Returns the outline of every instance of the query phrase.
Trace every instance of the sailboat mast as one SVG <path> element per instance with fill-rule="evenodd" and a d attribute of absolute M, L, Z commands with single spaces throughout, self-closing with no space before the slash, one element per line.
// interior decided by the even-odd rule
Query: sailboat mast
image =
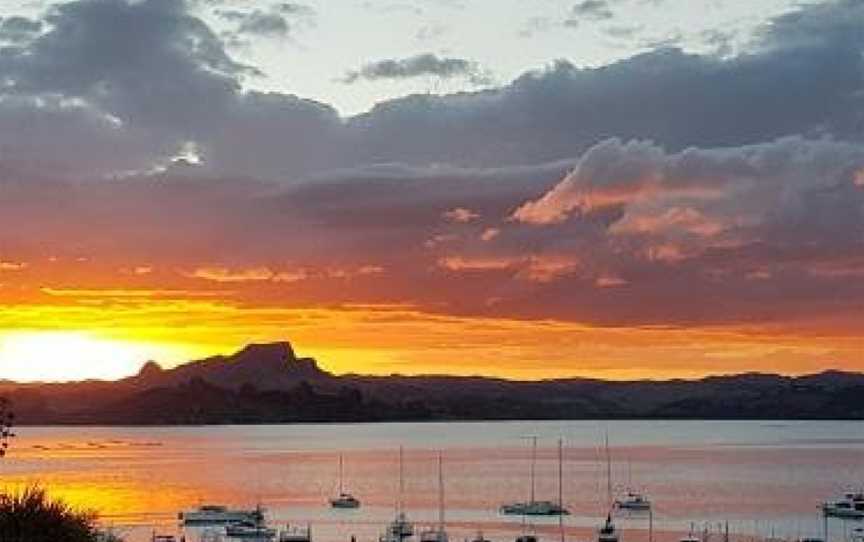
<path fill-rule="evenodd" d="M 403 446 L 399 446 L 399 483 L 398 506 L 398 512 L 401 514 L 404 510 L 403 495 L 404 497 L 404 450 Z"/>
<path fill-rule="evenodd" d="M 438 457 L 439 492 L 439 533 L 444 533 L 445 515 L 444 483 L 443 472 L 443 457 L 441 452 L 439 450 Z"/>
<path fill-rule="evenodd" d="M 339 493 L 340 497 L 344 492 L 343 487 L 343 456 L 340 452 L 339 459 Z"/>
<path fill-rule="evenodd" d="M 607 505 L 611 508 L 612 504 L 612 488 L 611 457 L 609 445 L 609 439 L 608 428 L 605 432 L 605 445 L 607 464 L 607 497 L 608 501 Z"/>
<path fill-rule="evenodd" d="M 628 491 L 633 490 L 632 479 L 632 458 L 628 458 Z"/>
<path fill-rule="evenodd" d="M 559 438 L 558 443 L 558 500 L 559 512 L 558 514 L 560 538 L 561 542 L 565 542 L 565 536 L 563 524 L 563 509 L 564 511 L 563 502 L 563 439 Z"/>
<path fill-rule="evenodd" d="M 530 503 L 535 503 L 535 470 L 536 460 L 537 440 L 537 436 L 531 436 L 532 446 L 532 450 L 530 468 Z"/>

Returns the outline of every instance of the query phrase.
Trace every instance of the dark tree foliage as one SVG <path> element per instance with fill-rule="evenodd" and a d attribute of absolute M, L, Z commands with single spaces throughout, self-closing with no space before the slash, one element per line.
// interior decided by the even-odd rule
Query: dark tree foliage
<path fill-rule="evenodd" d="M 7 542 L 98 542 L 100 538 L 96 525 L 96 515 L 90 512 L 74 510 L 62 501 L 51 499 L 41 487 L 31 486 L 17 492 L 0 495 L 0 541 Z"/>

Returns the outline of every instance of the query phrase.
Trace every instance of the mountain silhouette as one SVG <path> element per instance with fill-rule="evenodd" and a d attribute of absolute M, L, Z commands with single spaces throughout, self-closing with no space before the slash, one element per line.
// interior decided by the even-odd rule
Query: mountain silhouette
<path fill-rule="evenodd" d="M 238 389 L 245 385 L 262 390 L 288 389 L 304 381 L 315 382 L 332 378 L 331 374 L 321 370 L 313 358 L 297 358 L 289 341 L 264 344 L 250 344 L 231 356 L 215 356 L 185 364 L 172 369 L 165 370 L 154 362 L 149 362 L 143 366 L 138 375 L 126 380 L 137 387 L 174 386 L 198 379 L 215 386 L 227 389 Z"/>
<path fill-rule="evenodd" d="M 290 343 L 250 344 L 229 356 L 214 356 L 165 370 L 151 360 L 136 375 L 119 381 L 92 381 L 68 383 L 20 383 L 0 381 L 0 394 L 11 398 L 20 424 L 206 424 L 457 420 L 662 418 L 667 419 L 864 419 L 864 374 L 835 371 L 797 377 L 756 373 L 710 377 L 699 380 L 637 381 L 608 381 L 578 378 L 524 381 L 497 378 L 450 376 L 392 376 L 334 375 L 320 368 L 314 359 L 297 357 Z"/>

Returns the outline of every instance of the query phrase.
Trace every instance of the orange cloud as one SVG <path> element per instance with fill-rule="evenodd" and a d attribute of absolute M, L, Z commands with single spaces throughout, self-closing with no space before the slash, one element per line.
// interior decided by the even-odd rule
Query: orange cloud
<path fill-rule="evenodd" d="M 9 272 L 20 271 L 28 267 L 28 263 L 18 262 L 4 261 L 0 260 L 0 272 L 7 271 Z"/>
<path fill-rule="evenodd" d="M 259 282 L 263 281 L 280 282 L 295 282 L 303 280 L 308 277 L 305 270 L 301 270 L 286 272 L 277 272 L 265 267 L 261 267 L 233 270 L 223 267 L 202 267 L 185 274 L 188 276 L 216 282 L 225 283 Z"/>
<path fill-rule="evenodd" d="M 639 210 L 629 211 L 621 220 L 612 226 L 611 231 L 617 233 L 643 233 L 660 234 L 675 231 L 690 233 L 702 236 L 712 236 L 721 232 L 727 227 L 722 221 L 710 218 L 698 210 L 690 207 L 672 207 L 656 213 L 650 210 L 638 211 Z"/>
<path fill-rule="evenodd" d="M 615 276 L 599 276 L 595 281 L 595 286 L 602 288 L 610 288 L 622 286 L 627 285 L 628 281 L 622 278 Z"/>
<path fill-rule="evenodd" d="M 446 256 L 438 259 L 438 265 L 443 268 L 453 271 L 485 271 L 504 270 L 513 267 L 518 261 L 517 259 L 507 258 L 481 257 Z"/>

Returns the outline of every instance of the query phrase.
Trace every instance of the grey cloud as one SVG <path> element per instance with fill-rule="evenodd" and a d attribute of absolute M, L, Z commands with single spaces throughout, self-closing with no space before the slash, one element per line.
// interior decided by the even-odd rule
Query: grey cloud
<path fill-rule="evenodd" d="M 314 8 L 305 4 L 289 2 L 283 2 L 275 5 L 274 8 L 281 13 L 292 16 L 306 16 L 306 17 L 315 15 L 316 13 Z"/>
<path fill-rule="evenodd" d="M 853 202 L 855 221 L 864 230 L 864 193 L 857 184 L 857 176 L 864 168 L 864 146 L 826 140 L 810 141 L 797 138 L 786 138 L 774 142 L 742 147 L 711 149 L 689 148 L 677 153 L 668 154 L 661 148 L 647 141 L 624 142 L 612 139 L 599 143 L 587 151 L 569 175 L 540 199 L 525 204 L 514 213 L 514 217 L 523 222 L 541 224 L 559 223 L 597 207 L 622 205 L 626 211 L 641 208 L 657 213 L 657 205 L 688 205 L 715 216 L 722 211 L 719 221 L 725 223 L 727 217 L 734 216 L 730 224 L 738 229 L 748 223 L 759 224 L 776 219 L 800 222 L 798 213 L 814 212 L 813 202 L 817 195 L 839 190 Z M 855 228 L 847 232 L 856 239 Z"/>
<path fill-rule="evenodd" d="M 546 17 L 532 17 L 525 22 L 520 30 L 519 29 L 518 35 L 523 38 L 529 38 L 535 35 L 546 31 L 553 26 L 553 21 Z"/>
<path fill-rule="evenodd" d="M 735 31 L 724 31 L 713 29 L 711 30 L 706 30 L 700 33 L 700 37 L 702 41 L 713 48 L 716 55 L 723 57 L 733 54 L 733 43 L 737 34 Z"/>
<path fill-rule="evenodd" d="M 423 26 L 416 32 L 415 37 L 418 41 L 431 41 L 436 39 L 447 33 L 448 29 L 445 25 L 437 23 L 433 24 L 428 24 Z"/>
<path fill-rule="evenodd" d="M 13 16 L 0 19 L 0 40 L 16 43 L 25 42 L 32 39 L 43 30 L 43 22 L 19 16 Z"/>
<path fill-rule="evenodd" d="M 382 14 L 399 13 L 410 13 L 416 15 L 423 15 L 423 9 L 418 6 L 409 3 L 389 2 L 385 2 L 365 1 L 362 5 L 363 8 L 369 11 Z"/>
<path fill-rule="evenodd" d="M 211 111 L 235 95 L 239 88 L 238 77 L 255 71 L 235 61 L 226 54 L 220 41 L 203 22 L 187 14 L 180 0 L 150 0 L 132 4 L 114 1 L 88 1 L 65 4 L 55 7 L 45 19 L 53 28 L 26 47 L 5 49 L 0 56 L 0 66 L 5 74 L 7 84 L 4 90 L 9 94 L 26 95 L 54 94 L 84 100 L 126 122 L 138 125 L 172 125 L 175 129 L 202 124 L 211 115 Z"/>
<path fill-rule="evenodd" d="M 570 17 L 563 23 L 567 26 L 576 26 L 583 21 L 599 21 L 611 19 L 614 15 L 608 0 L 583 0 L 573 6 L 570 12 Z"/>
<path fill-rule="evenodd" d="M 641 25 L 616 25 L 612 26 L 609 26 L 603 29 L 604 33 L 612 38 L 624 40 L 631 40 L 640 34 L 645 28 Z"/>
<path fill-rule="evenodd" d="M 357 71 L 352 71 L 346 74 L 342 80 L 346 83 L 353 83 L 360 80 L 403 79 L 424 76 L 433 76 L 445 79 L 463 77 L 476 84 L 485 84 L 489 82 L 489 75 L 475 62 L 459 58 L 441 57 L 431 53 L 424 53 L 402 59 L 387 59 L 367 64 Z"/>
<path fill-rule="evenodd" d="M 838 45 L 850 49 L 860 49 L 864 43 L 864 30 L 861 25 L 864 21 L 864 4 L 857 0 L 834 0 L 815 4 L 778 16 L 758 31 L 756 46 L 764 48 L 838 48 Z"/>
<path fill-rule="evenodd" d="M 256 10 L 249 12 L 245 12 L 233 10 L 221 10 L 216 13 L 224 19 L 235 23 L 237 32 L 241 34 L 251 34 L 265 36 L 286 36 L 289 32 L 289 25 L 284 16 L 278 13 L 269 12 L 264 12 L 260 10 Z"/>
<path fill-rule="evenodd" d="M 50 155 L 52 159 L 69 159 L 56 165 L 68 175 L 90 178 L 144 170 L 167 158 L 185 141 L 208 142 L 213 149 L 220 146 L 218 139 L 238 116 L 268 119 L 275 116 L 285 122 L 280 131 L 290 128 L 290 117 L 279 104 L 273 114 L 256 112 L 262 101 L 240 91 L 242 77 L 258 74 L 257 70 L 234 61 L 225 51 L 222 42 L 202 21 L 188 14 L 180 0 L 149 0 L 134 3 L 118 0 L 70 2 L 51 9 L 45 19 L 50 29 L 30 43 L 0 51 L 0 66 L 5 78 L 2 100 L 7 109 L 20 108 L 20 113 L 8 112 L 2 127 L 7 134 L 13 126 L 11 118 L 42 118 L 35 126 L 44 126 L 44 134 L 53 133 L 49 123 L 56 122 L 56 134 L 70 134 L 49 105 L 53 100 L 67 109 L 78 103 L 75 115 L 93 128 L 87 145 L 71 133 L 65 144 L 71 149 L 87 149 L 87 153 L 62 152 Z M 20 154 L 38 155 L 42 151 L 38 138 L 15 142 Z M 302 119 L 304 109 L 317 110 L 317 105 L 288 98 L 265 103 L 293 103 Z M 28 164 L 38 170 L 38 163 L 18 160 L 16 168 Z M 117 164 L 117 156 L 129 158 L 125 164 Z M 33 146 L 28 152 L 20 149 L 26 142 Z M 58 136 L 45 136 L 49 142 Z"/>
<path fill-rule="evenodd" d="M 52 95 L 59 107 L 79 104 L 74 115 L 97 133 L 86 146 L 69 134 L 68 147 L 82 146 L 86 153 L 57 153 L 57 168 L 82 179 L 145 169 L 147 164 L 165 163 L 185 143 L 193 140 L 202 151 L 201 172 L 218 177 L 228 175 L 293 182 L 330 171 L 392 161 L 417 166 L 435 163 L 474 168 L 521 166 L 560 160 L 580 154 L 603 138 L 651 139 L 672 153 L 690 146 L 717 147 L 754 144 L 793 134 L 860 141 L 863 134 L 861 48 L 852 26 L 864 27 L 862 7 L 853 1 L 803 8 L 768 25 L 745 54 L 726 58 L 685 53 L 678 49 L 655 50 L 599 68 L 580 69 L 565 61 L 523 75 L 501 88 L 443 96 L 419 95 L 384 101 L 365 114 L 343 119 L 328 105 L 284 94 L 242 91 L 242 80 L 256 72 L 229 57 L 222 42 L 202 21 L 189 14 L 180 0 L 85 0 L 62 5 L 48 13 L 46 31 L 31 42 L 0 51 L 0 67 L 6 82 L 2 90 L 9 118 L 42 117 L 43 134 L 17 143 L 17 155 L 39 156 L 39 136 L 60 146 L 61 128 L 52 136 L 50 126 L 60 117 L 39 104 Z M 466 60 L 433 57 L 418 61 L 393 60 L 378 73 L 401 76 L 426 70 L 463 70 Z M 818 39 L 808 39 L 798 28 L 819 28 Z M 4 133 L 15 134 L 13 120 L 4 120 Z M 10 110 L 23 108 L 17 117 Z"/>

